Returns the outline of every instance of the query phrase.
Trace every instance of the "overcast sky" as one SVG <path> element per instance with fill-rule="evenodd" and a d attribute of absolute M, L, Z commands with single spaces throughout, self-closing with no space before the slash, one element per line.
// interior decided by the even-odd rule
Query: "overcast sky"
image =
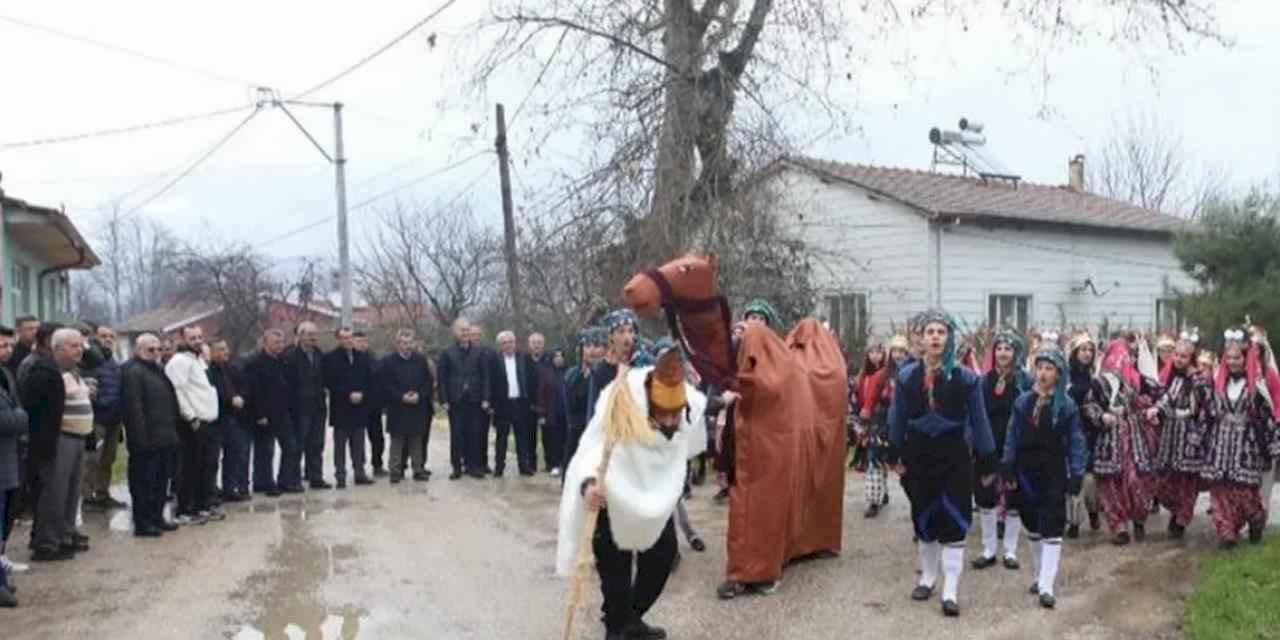
<path fill-rule="evenodd" d="M 857 133 L 816 140 L 805 152 L 816 157 L 927 169 L 931 151 L 925 135 L 931 126 L 952 127 L 961 115 L 987 122 L 988 150 L 1012 170 L 1036 182 L 1065 183 L 1068 157 L 1098 147 L 1129 114 L 1150 114 L 1179 135 L 1190 162 L 1226 173 L 1237 188 L 1280 176 L 1280 78 L 1275 61 L 1280 59 L 1280 3 L 1270 0 L 1223 0 L 1219 27 L 1237 43 L 1229 49 L 1210 42 L 1192 46 L 1182 54 L 1093 43 L 1060 46 L 1047 56 L 1014 39 L 1004 24 L 978 20 L 967 32 L 941 22 L 902 28 L 873 50 L 884 53 L 850 69 L 854 79 L 836 83 L 833 95 L 851 108 Z M 250 103 L 254 85 L 274 86 L 286 95 L 308 88 L 361 58 L 433 10 L 436 2 L 389 0 L 341 3 L 230 0 L 214 4 L 129 0 L 106 2 L 44 0 L 0 4 L 0 14 L 117 45 L 205 71 L 195 71 L 115 53 L 0 20 L 0 143 L 129 125 Z M 456 50 L 470 44 L 465 26 L 481 16 L 487 3 L 464 1 L 384 55 L 311 99 L 344 102 L 349 202 L 353 204 L 469 158 L 467 162 L 396 194 L 428 202 L 468 191 L 478 214 L 488 223 L 499 220 L 498 178 L 493 154 L 473 155 L 492 148 L 491 107 L 461 100 Z M 336 227 L 327 223 L 278 241 L 266 242 L 334 214 L 333 169 L 279 111 L 264 111 L 187 179 L 135 214 L 162 220 L 185 238 L 204 237 L 262 243 L 262 249 L 276 256 L 335 255 Z M 64 205 L 88 235 L 92 233 L 97 209 L 115 201 L 128 211 L 151 196 L 245 117 L 235 114 L 153 131 L 0 152 L 5 193 L 43 205 Z M 332 112 L 298 107 L 294 112 L 325 147 L 332 144 Z M 533 79 L 517 77 L 488 88 L 488 98 L 514 107 L 526 94 Z M 540 172 L 517 171 L 523 187 L 538 188 Z M 356 236 L 375 205 L 352 211 Z M 510 141 L 517 154 L 525 153 L 518 128 Z"/>

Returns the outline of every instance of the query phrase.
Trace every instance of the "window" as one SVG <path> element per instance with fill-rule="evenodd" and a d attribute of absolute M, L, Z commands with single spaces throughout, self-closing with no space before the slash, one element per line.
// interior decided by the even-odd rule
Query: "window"
<path fill-rule="evenodd" d="M 14 309 L 14 316 L 31 314 L 30 268 L 25 265 L 15 262 L 11 267 L 9 287 L 12 294 L 12 302 Z"/>
<path fill-rule="evenodd" d="M 1180 300 L 1175 298 L 1162 298 L 1156 300 L 1156 333 L 1179 333 L 1183 328 L 1182 306 Z"/>
<path fill-rule="evenodd" d="M 1025 334 L 1030 324 L 1031 297 L 1024 295 L 1001 295 L 990 295 L 988 303 L 988 323 L 994 327 L 1005 327 L 1014 329 Z"/>
<path fill-rule="evenodd" d="M 830 295 L 825 298 L 825 313 L 832 330 L 836 331 L 843 345 L 850 345 L 864 337 L 867 329 L 868 314 L 867 295 L 862 293 L 849 293 L 847 294 Z"/>

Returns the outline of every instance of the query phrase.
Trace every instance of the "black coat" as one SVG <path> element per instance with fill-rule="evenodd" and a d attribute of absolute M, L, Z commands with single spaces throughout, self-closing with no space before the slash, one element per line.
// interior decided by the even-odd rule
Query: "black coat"
<path fill-rule="evenodd" d="M 122 416 L 129 449 L 133 451 L 151 451 L 178 446 L 178 425 L 181 420 L 178 402 L 173 385 L 158 364 L 141 360 L 135 358 L 126 363 L 122 369 Z"/>
<path fill-rule="evenodd" d="M 307 358 L 307 351 L 300 346 L 295 346 L 288 349 L 284 354 L 287 376 L 291 393 L 289 397 L 291 414 L 295 420 L 303 416 L 323 415 L 325 408 L 325 385 L 323 365 L 323 353 L 318 349 L 311 350 L 311 358 Z"/>
<path fill-rule="evenodd" d="M 236 418 L 242 426 L 249 426 L 244 423 L 245 413 L 249 405 L 249 397 L 242 372 L 234 364 L 228 363 L 224 365 L 209 365 L 209 376 L 212 384 L 216 389 L 219 400 L 219 422 L 225 422 L 226 418 Z M 231 400 L 236 396 L 240 396 L 244 402 L 244 408 L 236 409 Z"/>
<path fill-rule="evenodd" d="M 382 359 L 378 367 L 380 385 L 385 403 L 387 431 L 395 435 L 413 435 L 427 432 L 434 410 L 432 402 L 434 381 L 428 362 L 423 355 L 413 352 L 406 358 L 393 352 Z M 403 396 L 410 391 L 418 392 L 419 400 L 416 405 L 404 403 Z"/>
<path fill-rule="evenodd" d="M 245 386 L 248 390 L 248 419 L 256 425 L 260 419 L 267 419 L 270 425 L 283 422 L 290 416 L 290 392 L 285 363 L 282 358 L 270 356 L 263 352 L 259 352 L 250 359 L 245 368 L 244 377 Z"/>
<path fill-rule="evenodd" d="M 442 403 L 449 404 L 462 401 L 479 403 L 490 399 L 490 367 L 486 366 L 485 349 L 478 347 L 463 348 L 455 343 L 439 356 L 438 371 L 440 378 L 440 398 Z"/>
<path fill-rule="evenodd" d="M 332 426 L 346 429 L 363 428 L 367 425 L 373 385 L 372 368 L 367 354 L 352 350 L 348 356 L 348 351 L 338 348 L 325 355 L 323 359 L 324 382 L 329 394 L 329 419 Z M 350 395 L 354 392 L 360 392 L 364 397 L 359 405 L 353 405 L 350 400 Z"/>
<path fill-rule="evenodd" d="M 20 384 L 20 394 L 23 405 L 30 417 L 30 455 L 32 462 L 38 465 L 52 460 L 55 454 L 65 408 L 65 383 L 52 356 L 46 353 L 37 357 Z"/>
<path fill-rule="evenodd" d="M 489 399 L 490 406 L 496 411 L 502 411 L 507 402 L 510 389 L 505 364 L 505 356 L 499 352 L 487 351 L 486 356 L 489 361 L 489 374 L 491 395 Z M 526 353 L 516 352 L 514 356 L 516 367 L 516 376 L 520 386 L 518 403 L 530 408 L 538 396 L 538 371 L 532 359 Z"/>

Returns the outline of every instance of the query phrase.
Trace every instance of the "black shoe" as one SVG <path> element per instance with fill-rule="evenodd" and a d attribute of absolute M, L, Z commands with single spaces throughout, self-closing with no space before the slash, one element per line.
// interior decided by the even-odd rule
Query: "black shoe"
<path fill-rule="evenodd" d="M 333 489 L 333 486 L 322 479 L 316 479 L 310 481 L 310 488 L 314 490 L 326 490 Z"/>
<path fill-rule="evenodd" d="M 864 512 L 864 518 L 870 519 L 875 517 L 879 514 L 880 508 L 880 504 L 873 504 L 868 506 Z"/>
<path fill-rule="evenodd" d="M 959 617 L 960 613 L 960 610 L 957 603 L 952 600 L 943 600 L 941 607 L 944 616 L 949 617 Z"/>
<path fill-rule="evenodd" d="M 505 470 L 502 468 L 496 468 L 492 475 L 496 478 L 500 478 L 504 476 Z"/>
<path fill-rule="evenodd" d="M 659 627 L 649 625 L 641 620 L 637 619 L 625 630 L 623 636 L 628 640 L 665 640 L 668 636 L 666 631 Z"/>
<path fill-rule="evenodd" d="M 277 498 L 281 496 L 283 492 L 280 488 L 276 487 L 272 487 L 263 492 L 267 497 L 273 498 Z"/>
<path fill-rule="evenodd" d="M 726 581 L 717 587 L 717 597 L 721 599 L 732 599 L 740 594 L 745 593 L 745 587 L 741 583 L 730 581 Z"/>
<path fill-rule="evenodd" d="M 1007 570 L 1016 571 L 1020 569 L 1020 563 L 1016 558 L 1005 556 L 1003 559 L 1003 565 Z"/>
<path fill-rule="evenodd" d="M 931 587 L 923 585 L 917 585 L 911 593 L 911 599 L 915 601 L 926 601 L 930 599 L 934 591 L 934 587 Z"/>
<path fill-rule="evenodd" d="M 1185 536 L 1186 527 L 1179 524 L 1171 518 L 1168 527 L 1168 532 L 1171 539 L 1180 540 Z"/>
<path fill-rule="evenodd" d="M 1049 609 L 1054 609 L 1056 605 L 1056 600 L 1054 596 L 1046 593 L 1039 594 L 1039 602 L 1042 608 Z"/>
<path fill-rule="evenodd" d="M 346 489 L 347 485 L 345 479 L 340 478 L 335 480 L 335 485 L 337 489 Z"/>
<path fill-rule="evenodd" d="M 473 479 L 482 480 L 486 478 L 486 474 L 481 471 L 470 471 L 466 473 L 469 477 Z"/>
<path fill-rule="evenodd" d="M 154 525 L 155 527 L 163 532 L 173 532 L 178 530 L 179 526 L 173 522 L 167 521 L 162 518 L 159 522 Z"/>
<path fill-rule="evenodd" d="M 449 480 L 457 480 L 461 478 L 463 474 L 459 470 L 454 470 L 449 476 Z M 392 481 L 395 482 L 394 478 Z"/>
<path fill-rule="evenodd" d="M 354 484 L 358 486 L 366 486 L 376 484 L 375 480 L 369 477 L 365 476 L 360 476 L 355 478 Z"/>
<path fill-rule="evenodd" d="M 971 562 L 971 566 L 976 570 L 983 570 L 994 566 L 997 562 L 997 558 L 993 556 L 989 557 L 980 555 Z"/>
<path fill-rule="evenodd" d="M 74 542 L 87 545 L 91 541 L 90 537 L 81 533 L 77 531 L 73 531 L 70 535 L 71 538 Z"/>
<path fill-rule="evenodd" d="M 1112 540 L 1113 545 L 1118 546 L 1124 546 L 1130 544 L 1130 537 L 1129 533 L 1125 531 L 1122 531 L 1116 534 Z"/>
<path fill-rule="evenodd" d="M 1262 543 L 1265 524 L 1260 524 L 1250 523 L 1248 531 L 1248 539 L 1251 544 L 1257 544 Z"/>
<path fill-rule="evenodd" d="M 403 476 L 398 474 L 394 474 L 390 476 L 390 483 L 393 485 L 398 484 L 403 481 Z"/>
<path fill-rule="evenodd" d="M 90 551 L 90 545 L 86 542 L 77 539 L 73 539 L 64 542 L 60 546 L 61 548 L 66 549 L 74 553 Z"/>
<path fill-rule="evenodd" d="M 75 554 L 73 550 L 61 546 L 57 547 L 37 547 L 32 554 L 30 558 L 31 562 L 50 562 L 65 561 L 74 558 Z"/>
<path fill-rule="evenodd" d="M 286 486 L 280 490 L 284 493 L 289 494 L 301 494 L 306 492 L 304 488 L 301 484 L 296 485 Z"/>
<path fill-rule="evenodd" d="M 535 475 L 535 472 L 531 470 L 522 470 L 520 471 L 520 475 L 524 477 L 531 477 Z"/>
<path fill-rule="evenodd" d="M 0 585 L 0 608 L 14 608 L 18 606 L 18 601 L 13 590 Z"/>
<path fill-rule="evenodd" d="M 690 541 L 690 545 L 693 550 L 700 553 L 706 551 L 706 546 L 703 540 L 699 538 L 694 538 Z"/>
<path fill-rule="evenodd" d="M 1133 538 L 1135 542 L 1143 542 L 1146 536 L 1145 525 L 1141 523 L 1134 523 L 1133 528 Z"/>
<path fill-rule="evenodd" d="M 890 497 L 887 491 L 886 491 L 882 499 L 881 504 L 882 507 L 888 505 L 890 501 Z"/>
<path fill-rule="evenodd" d="M 1070 525 L 1066 532 L 1066 538 L 1071 539 L 1078 539 L 1080 532 L 1079 525 Z"/>
<path fill-rule="evenodd" d="M 419 482 L 424 482 L 429 481 L 430 477 L 429 473 L 423 472 L 417 472 L 419 473 L 414 473 L 412 477 L 414 481 Z"/>
<path fill-rule="evenodd" d="M 1033 595 L 1038 595 L 1039 591 L 1038 582 L 1033 582 L 1029 589 L 1029 593 Z"/>
<path fill-rule="evenodd" d="M 1090 512 L 1088 515 L 1089 522 L 1091 530 L 1098 531 L 1101 527 L 1101 519 L 1099 513 L 1095 512 Z"/>
<path fill-rule="evenodd" d="M 157 538 L 163 536 L 163 531 L 157 527 L 146 525 L 139 527 L 135 527 L 134 533 L 135 537 L 150 538 Z"/>
<path fill-rule="evenodd" d="M 373 476 L 376 478 L 385 477 L 389 474 L 385 469 L 380 466 L 375 466 L 373 470 Z"/>

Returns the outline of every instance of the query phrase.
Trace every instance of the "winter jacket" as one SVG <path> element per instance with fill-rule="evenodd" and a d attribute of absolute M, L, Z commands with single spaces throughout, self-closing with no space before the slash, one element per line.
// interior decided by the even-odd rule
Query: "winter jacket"
<path fill-rule="evenodd" d="M 1052 429 L 1058 450 L 1065 454 L 1063 462 L 1069 478 L 1082 478 L 1086 470 L 1087 452 L 1080 411 L 1074 401 L 1065 396 L 1061 399 L 1061 406 L 1048 405 L 1047 411 L 1053 411 L 1052 418 L 1044 417 L 1042 423 L 1035 424 L 1032 420 L 1039 395 L 1035 390 L 1022 392 L 1013 404 L 1005 436 L 1001 467 L 1007 478 L 1011 476 L 1019 464 L 1029 464 L 1024 458 L 1035 442 L 1030 431 L 1047 426 Z M 1039 463 L 1038 459 L 1032 458 L 1031 464 Z M 1043 449 L 1032 453 L 1044 454 Z"/>
<path fill-rule="evenodd" d="M 238 418 L 242 416 L 249 403 L 249 399 L 241 371 L 234 364 L 228 363 L 224 365 L 210 365 L 209 370 L 209 377 L 217 393 L 219 401 L 218 421 L 223 422 L 234 417 Z M 238 395 L 245 404 L 241 409 L 235 408 L 232 401 Z"/>
<path fill-rule="evenodd" d="M 208 376 L 208 366 L 199 355 L 187 347 L 182 347 L 170 360 L 164 368 L 165 373 L 172 383 L 178 399 L 179 409 L 184 422 L 199 421 L 208 424 L 218 419 L 218 395 Z"/>
<path fill-rule="evenodd" d="M 304 416 L 324 415 L 325 410 L 325 399 L 323 365 L 323 353 L 318 349 L 307 350 L 299 345 L 286 350 L 283 357 L 286 364 L 287 379 L 290 387 L 290 412 L 296 421 Z"/>
<path fill-rule="evenodd" d="M 386 408 L 386 428 L 388 432 L 397 435 L 412 435 L 426 432 L 433 414 L 432 393 L 434 381 L 430 368 L 425 357 L 418 353 L 410 353 L 407 358 L 394 352 L 384 357 L 379 366 L 379 380 Z M 417 392 L 419 399 L 417 404 L 406 404 L 402 396 L 411 391 Z"/>
<path fill-rule="evenodd" d="M 331 425 L 340 428 L 363 428 L 367 426 L 373 383 L 372 369 L 366 353 L 338 348 L 325 355 L 323 359 L 324 384 L 329 394 L 329 419 Z M 363 397 L 359 405 L 351 404 L 350 395 L 358 391 Z M 429 390 L 427 396 L 431 395 Z"/>
<path fill-rule="evenodd" d="M 19 405 L 16 398 L 16 384 L 11 373 L 4 367 L 0 372 L 0 494 L 19 486 L 18 467 L 18 438 L 28 435 L 29 421 L 27 414 Z"/>
<path fill-rule="evenodd" d="M 131 451 L 152 451 L 178 446 L 178 425 L 181 420 L 178 397 L 170 379 L 157 363 L 133 358 L 122 367 L 122 415 L 128 446 Z"/>
<path fill-rule="evenodd" d="M 27 366 L 25 378 L 19 384 L 22 403 L 30 418 L 30 459 L 37 467 L 52 460 L 55 454 L 58 438 L 61 431 L 66 398 L 66 392 L 62 374 L 51 354 L 38 354 Z"/>
<path fill-rule="evenodd" d="M 250 359 L 244 370 L 244 382 L 248 392 L 248 415 L 251 422 L 256 425 L 260 420 L 266 419 L 269 425 L 285 422 L 289 415 L 289 400 L 290 392 L 286 374 L 285 363 L 282 358 L 269 356 L 264 352 L 259 352 Z"/>
<path fill-rule="evenodd" d="M 481 347 L 464 347 L 456 343 L 443 352 L 439 357 L 438 372 L 440 379 L 440 399 L 442 403 L 449 404 L 454 402 L 467 401 L 479 403 L 490 399 L 491 375 L 491 361 L 488 354 L 493 353 Z M 388 400 L 388 405 L 392 404 L 393 398 Z M 383 362 L 388 362 L 384 357 Z"/>
<path fill-rule="evenodd" d="M 112 426 L 119 424 L 122 418 L 121 397 L 121 367 L 103 347 L 92 345 L 91 347 L 99 350 L 104 356 L 97 367 L 82 370 L 82 377 L 93 378 L 97 380 L 97 394 L 93 401 L 93 407 L 95 420 L 98 424 Z"/>

